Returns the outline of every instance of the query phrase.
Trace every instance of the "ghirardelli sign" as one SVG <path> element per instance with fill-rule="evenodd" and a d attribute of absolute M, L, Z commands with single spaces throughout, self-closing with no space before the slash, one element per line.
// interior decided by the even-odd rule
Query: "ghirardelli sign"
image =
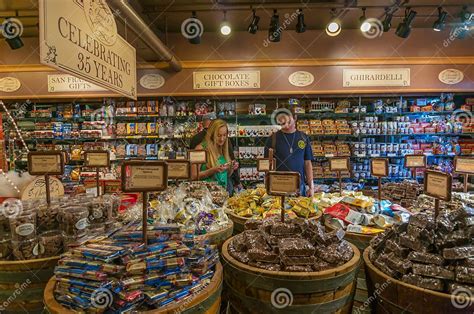
<path fill-rule="evenodd" d="M 136 50 L 118 34 L 114 15 L 108 6 L 105 0 L 40 0 L 40 57 L 42 63 L 90 82 L 133 99 L 137 98 L 136 85 Z"/>

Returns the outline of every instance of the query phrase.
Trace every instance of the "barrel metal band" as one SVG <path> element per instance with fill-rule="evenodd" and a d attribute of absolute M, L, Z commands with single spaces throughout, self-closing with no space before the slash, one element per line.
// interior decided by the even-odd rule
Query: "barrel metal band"
<path fill-rule="evenodd" d="M 43 282 L 46 286 L 47 281 L 54 275 L 52 267 L 51 269 L 37 270 L 28 271 L 22 272 L 0 272 L 0 284 L 5 283 L 14 283 L 25 282 L 29 280 L 33 283 Z"/>
<path fill-rule="evenodd" d="M 281 309 L 277 309 L 270 303 L 266 303 L 261 300 L 251 297 L 242 294 L 231 287 L 227 286 L 234 296 L 237 296 L 238 300 L 244 307 L 248 308 L 252 308 L 263 309 L 267 313 L 281 313 L 282 311 L 285 313 L 311 314 L 316 313 L 331 313 L 335 312 L 339 310 L 351 301 L 354 293 L 351 293 L 342 297 L 328 302 L 315 304 L 295 305 L 289 305 Z"/>
<path fill-rule="evenodd" d="M 238 268 L 227 262 L 224 265 L 224 269 L 229 267 L 233 268 L 234 273 L 237 272 L 239 281 L 251 283 L 251 287 L 272 291 L 277 288 L 283 287 L 288 289 L 295 294 L 304 294 L 320 292 L 331 292 L 347 285 L 354 281 L 362 261 L 360 261 L 354 269 L 347 273 L 333 277 L 310 280 L 296 280 L 282 279 L 260 275 L 254 273 L 250 273 L 242 269 Z M 224 279 L 227 280 L 231 275 L 232 271 L 224 271 Z"/>

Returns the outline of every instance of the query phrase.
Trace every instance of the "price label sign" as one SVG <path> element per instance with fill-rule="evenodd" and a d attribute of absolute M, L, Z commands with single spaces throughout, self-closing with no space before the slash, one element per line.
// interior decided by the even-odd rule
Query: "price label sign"
<path fill-rule="evenodd" d="M 46 151 L 44 152 L 32 152 L 28 153 L 28 170 L 31 175 L 62 175 L 64 172 L 64 153 L 57 151 Z"/>
<path fill-rule="evenodd" d="M 84 161 L 85 161 L 84 165 L 88 167 L 103 168 L 109 168 L 110 166 L 110 152 L 108 151 L 89 151 L 85 153 Z"/>
<path fill-rule="evenodd" d="M 296 172 L 274 171 L 268 171 L 267 174 L 266 186 L 267 194 L 277 196 L 286 196 L 295 195 L 299 194 L 300 190 L 300 174 Z"/>
<path fill-rule="evenodd" d="M 388 159 L 384 158 L 375 158 L 371 159 L 371 172 L 372 176 L 379 177 L 387 177 L 389 174 L 389 163 Z"/>
<path fill-rule="evenodd" d="M 185 179 L 190 179 L 191 176 L 190 163 L 188 160 L 167 160 L 166 162 L 168 165 L 168 179 L 182 179 L 187 180 Z"/>
<path fill-rule="evenodd" d="M 266 158 L 260 158 L 258 159 L 257 160 L 257 171 L 262 172 L 267 172 L 271 170 L 271 163 L 270 159 Z"/>
<path fill-rule="evenodd" d="M 407 168 L 425 168 L 426 166 L 426 155 L 406 155 L 405 157 L 404 166 Z"/>
<path fill-rule="evenodd" d="M 429 170 L 425 172 L 424 185 L 424 192 L 425 194 L 438 199 L 449 202 L 451 200 L 452 184 L 452 177 L 450 174 L 437 171 Z"/>
<path fill-rule="evenodd" d="M 454 162 L 454 171 L 458 173 L 467 174 L 473 174 L 474 172 L 474 158 L 472 157 L 455 157 Z"/>
<path fill-rule="evenodd" d="M 206 164 L 207 162 L 207 152 L 204 150 L 189 150 L 188 153 L 188 158 L 192 164 Z"/>
<path fill-rule="evenodd" d="M 349 171 L 350 163 L 349 158 L 343 157 L 339 158 L 333 158 L 329 159 L 330 172 L 331 171 Z"/>
<path fill-rule="evenodd" d="M 160 161 L 130 161 L 122 163 L 122 188 L 123 192 L 141 192 L 162 191 L 167 188 L 168 174 L 168 166 L 166 162 Z"/>

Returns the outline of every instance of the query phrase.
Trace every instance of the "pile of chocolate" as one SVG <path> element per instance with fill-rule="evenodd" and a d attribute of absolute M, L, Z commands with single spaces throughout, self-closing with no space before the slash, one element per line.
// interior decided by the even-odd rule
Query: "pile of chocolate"
<path fill-rule="evenodd" d="M 461 207 L 453 206 L 457 208 L 452 210 L 453 204 L 448 203 L 435 219 L 433 211 L 419 213 L 410 217 L 409 222 L 397 225 L 381 234 L 371 241 L 372 252 L 370 258 L 374 265 L 389 276 L 419 287 L 437 291 L 450 293 L 461 287 L 474 292 L 474 208 L 465 203 Z"/>
<path fill-rule="evenodd" d="M 383 189 L 382 198 L 389 200 L 394 203 L 399 204 L 405 208 L 410 208 L 419 195 L 423 193 L 423 186 L 415 181 L 403 180 L 405 181 L 397 183 L 395 182 L 388 182 L 383 185 Z"/>
<path fill-rule="evenodd" d="M 352 258 L 354 253 L 352 247 L 343 238 L 345 232 L 341 229 L 326 233 L 320 223 L 312 220 L 293 219 L 283 223 L 275 219 L 253 220 L 246 221 L 245 231 L 232 239 L 229 246 L 229 254 L 239 261 L 251 266 L 273 271 L 287 271 L 302 272 L 321 271 L 339 266 L 347 262 Z"/>
<path fill-rule="evenodd" d="M 474 194 L 453 192 L 452 194 L 452 198 L 450 202 L 440 201 L 440 209 L 445 210 L 456 210 L 465 206 L 474 207 Z M 414 212 L 433 211 L 435 204 L 435 199 L 422 193 L 413 204 L 411 211 Z"/>

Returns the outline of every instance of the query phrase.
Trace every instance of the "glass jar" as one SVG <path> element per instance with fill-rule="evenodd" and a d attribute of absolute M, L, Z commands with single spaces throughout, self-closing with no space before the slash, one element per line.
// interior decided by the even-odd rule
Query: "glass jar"
<path fill-rule="evenodd" d="M 87 233 L 89 224 L 89 219 L 88 221 L 89 213 L 89 208 L 86 206 L 76 206 L 72 205 L 61 208 L 60 215 L 61 229 L 64 236 L 73 237 L 78 238 L 83 236 Z"/>
<path fill-rule="evenodd" d="M 0 260 L 4 261 L 9 260 L 11 259 L 12 251 L 12 246 L 11 239 L 9 238 L 1 238 L 0 241 Z"/>
<path fill-rule="evenodd" d="M 43 258 L 49 257 L 58 256 L 63 253 L 64 250 L 63 237 L 61 232 L 57 230 L 50 231 L 44 232 L 39 236 L 39 243 L 44 249 L 42 256 Z"/>
<path fill-rule="evenodd" d="M 17 241 L 12 241 L 12 245 L 13 255 L 16 260 L 29 260 L 36 259 L 40 258 L 43 253 L 44 248 L 40 245 L 37 237 L 33 237 L 35 238 L 25 240 Z"/>
<path fill-rule="evenodd" d="M 36 216 L 36 212 L 24 212 L 19 215 L 15 217 L 11 217 L 9 218 L 11 234 L 12 241 L 21 241 L 36 238 L 37 223 Z"/>

